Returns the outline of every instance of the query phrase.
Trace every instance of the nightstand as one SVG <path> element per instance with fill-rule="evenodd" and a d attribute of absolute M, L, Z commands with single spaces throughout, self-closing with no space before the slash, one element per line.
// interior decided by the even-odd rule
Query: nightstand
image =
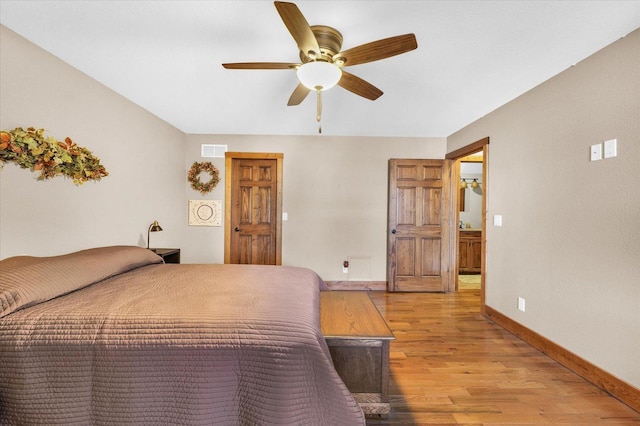
<path fill-rule="evenodd" d="M 174 248 L 152 248 L 154 249 L 149 249 L 158 255 L 162 257 L 165 263 L 171 263 L 180 264 L 180 249 Z"/>

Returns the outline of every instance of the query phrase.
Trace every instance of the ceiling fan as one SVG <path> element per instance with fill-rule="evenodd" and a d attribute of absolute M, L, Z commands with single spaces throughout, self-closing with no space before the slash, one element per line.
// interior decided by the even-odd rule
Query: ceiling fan
<path fill-rule="evenodd" d="M 317 120 L 320 121 L 321 113 L 321 92 L 337 85 L 355 94 L 374 101 L 383 94 L 381 90 L 364 80 L 347 72 L 342 68 L 375 61 L 401 54 L 417 48 L 417 42 L 414 34 L 408 34 L 391 37 L 375 41 L 341 51 L 343 38 L 340 32 L 332 27 L 320 25 L 310 26 L 298 7 L 294 3 L 275 1 L 275 6 L 279 14 L 298 46 L 301 63 L 267 62 L 230 63 L 221 64 L 227 69 L 249 69 L 258 70 L 275 69 L 296 70 L 299 82 L 288 100 L 288 106 L 300 104 L 312 90 L 317 91 Z"/>

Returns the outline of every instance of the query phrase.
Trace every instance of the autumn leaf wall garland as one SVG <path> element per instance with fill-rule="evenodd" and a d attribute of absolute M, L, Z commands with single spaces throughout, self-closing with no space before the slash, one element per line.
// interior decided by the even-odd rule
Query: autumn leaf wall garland
<path fill-rule="evenodd" d="M 99 180 L 103 177 L 108 176 L 107 170 L 100 164 L 100 160 L 87 149 L 79 146 L 67 137 L 63 143 L 50 136 L 44 137 L 45 130 L 30 127 L 25 130 L 21 127 L 13 130 L 0 132 L 0 169 L 7 162 L 14 162 L 22 168 L 29 168 L 33 171 L 39 171 L 38 181 L 48 179 L 61 175 L 73 179 L 73 184 L 80 185 L 89 180 Z"/>

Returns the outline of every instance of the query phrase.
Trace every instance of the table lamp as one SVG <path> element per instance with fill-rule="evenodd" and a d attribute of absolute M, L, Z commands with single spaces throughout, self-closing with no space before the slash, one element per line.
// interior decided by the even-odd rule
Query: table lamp
<path fill-rule="evenodd" d="M 148 230 L 147 247 L 147 249 L 149 249 L 150 239 L 150 232 L 154 232 L 161 231 L 163 230 L 159 224 L 157 220 L 156 220 L 149 226 Z"/>

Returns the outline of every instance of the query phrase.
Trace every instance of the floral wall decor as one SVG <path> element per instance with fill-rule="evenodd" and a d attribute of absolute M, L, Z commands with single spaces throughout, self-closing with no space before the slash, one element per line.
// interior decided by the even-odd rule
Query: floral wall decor
<path fill-rule="evenodd" d="M 44 136 L 45 130 L 30 127 L 25 130 L 20 127 L 10 131 L 0 131 L 0 168 L 7 162 L 14 162 L 22 168 L 29 168 L 33 171 L 39 171 L 38 180 L 50 179 L 59 175 L 73 179 L 73 184 L 80 185 L 89 180 L 99 180 L 103 177 L 108 176 L 108 172 L 98 159 L 88 149 L 76 145 L 68 136 L 63 143 L 50 136 Z"/>
<path fill-rule="evenodd" d="M 188 179 L 193 189 L 203 194 L 211 192 L 220 181 L 218 169 L 210 162 L 201 162 L 203 163 L 194 162 L 188 173 Z M 209 181 L 203 183 L 200 179 L 200 174 L 204 172 L 208 173 L 211 177 Z"/>

